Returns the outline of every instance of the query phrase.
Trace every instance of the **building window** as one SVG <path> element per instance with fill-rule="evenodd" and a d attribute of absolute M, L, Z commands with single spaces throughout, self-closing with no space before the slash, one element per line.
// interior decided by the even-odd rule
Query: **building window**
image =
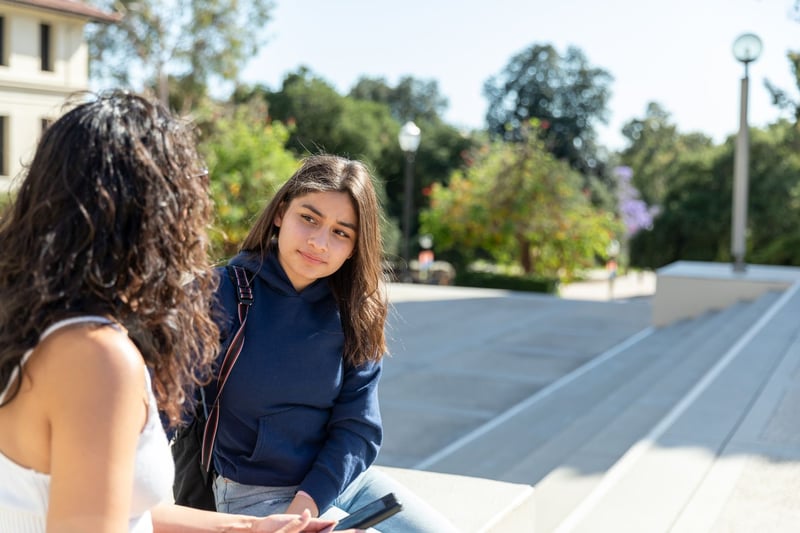
<path fill-rule="evenodd" d="M 8 124 L 9 120 L 7 116 L 0 116 L 0 175 L 7 176 L 8 172 L 7 163 L 8 165 Z"/>
<path fill-rule="evenodd" d="M 51 25 L 47 24 L 40 24 L 40 44 L 41 66 L 41 70 L 46 71 L 53 71 L 52 50 Z"/>
<path fill-rule="evenodd" d="M 4 66 L 8 66 L 8 59 L 6 41 L 6 32 L 5 17 L 0 15 L 0 65 Z"/>

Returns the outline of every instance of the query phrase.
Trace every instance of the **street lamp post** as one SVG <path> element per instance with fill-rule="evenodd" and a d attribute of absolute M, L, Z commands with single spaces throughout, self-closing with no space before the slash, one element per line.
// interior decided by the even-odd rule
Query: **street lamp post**
<path fill-rule="evenodd" d="M 734 165 L 734 173 L 732 229 L 731 249 L 733 258 L 733 270 L 742 273 L 745 269 L 746 234 L 748 197 L 749 165 L 749 132 L 747 115 L 748 103 L 748 88 L 749 82 L 748 65 L 759 57 L 762 50 L 762 44 L 759 37 L 751 33 L 747 33 L 740 36 L 734 41 L 733 48 L 734 57 L 744 65 L 744 75 L 741 82 L 740 124 L 737 138 Z"/>
<path fill-rule="evenodd" d="M 409 265 L 410 259 L 410 245 L 411 215 L 413 207 L 413 168 L 415 156 L 417 150 L 420 142 L 420 130 L 413 121 L 408 121 L 401 128 L 398 137 L 400 146 L 405 155 L 405 171 L 404 194 L 403 217 L 403 281 L 410 281 Z"/>

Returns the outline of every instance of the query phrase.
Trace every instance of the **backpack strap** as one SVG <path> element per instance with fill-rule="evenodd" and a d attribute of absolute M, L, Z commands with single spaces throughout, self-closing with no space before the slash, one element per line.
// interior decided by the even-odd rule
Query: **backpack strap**
<path fill-rule="evenodd" d="M 208 414 L 204 430 L 201 454 L 201 464 L 205 472 L 210 471 L 210 466 L 219 420 L 219 403 L 225 384 L 236 361 L 243 348 L 245 328 L 248 312 L 254 301 L 252 289 L 245 269 L 236 265 L 227 265 L 228 274 L 235 280 L 237 291 L 238 313 L 240 321 L 240 325 L 226 351 L 217 379 L 217 393 L 213 404 Z"/>

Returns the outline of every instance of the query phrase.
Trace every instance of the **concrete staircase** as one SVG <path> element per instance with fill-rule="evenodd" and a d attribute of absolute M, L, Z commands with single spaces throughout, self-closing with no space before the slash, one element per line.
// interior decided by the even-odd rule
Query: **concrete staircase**
<path fill-rule="evenodd" d="M 466 532 L 633 532 L 780 531 L 735 528 L 749 515 L 738 510 L 749 500 L 747 477 L 762 471 L 765 456 L 792 463 L 800 459 L 800 431 L 796 430 L 797 403 L 787 403 L 787 396 L 800 401 L 800 348 L 797 337 L 800 297 L 795 286 L 785 292 L 769 292 L 755 300 L 657 329 L 647 329 L 608 350 L 430 456 L 414 469 L 394 469 L 391 473 L 428 498 Z M 780 505 L 777 519 L 800 524 L 800 517 Z M 800 476 L 782 480 L 795 495 L 800 487 Z"/>
<path fill-rule="evenodd" d="M 794 464 L 787 475 L 797 477 L 800 455 L 800 433 L 796 428 L 798 372 L 800 360 L 797 318 L 800 314 L 800 297 L 795 286 L 753 320 L 742 323 L 738 318 L 748 313 L 743 310 L 731 319 L 744 326 L 732 339 L 736 341 L 713 360 L 713 365 L 691 382 L 691 387 L 669 404 L 669 410 L 610 467 L 593 489 L 567 516 L 554 531 L 561 533 L 606 531 L 629 532 L 792 531 L 800 526 L 800 507 L 771 504 L 796 496 L 800 478 L 794 477 L 795 487 L 784 493 L 772 484 L 770 477 L 744 479 L 745 464 L 755 459 L 752 475 L 761 469 L 757 464 L 774 458 Z M 771 492 L 766 498 L 753 497 L 748 510 L 731 502 L 735 490 Z M 747 307 L 756 308 L 775 297 L 770 295 Z M 554 530 L 542 521 L 541 531 Z M 778 524 L 780 513 L 793 515 L 783 517 L 783 524 Z M 740 503 L 749 497 L 739 495 Z M 643 399 L 655 398 L 650 392 Z M 702 353 L 699 346 L 693 355 Z M 718 315 L 729 315 L 728 309 Z"/>

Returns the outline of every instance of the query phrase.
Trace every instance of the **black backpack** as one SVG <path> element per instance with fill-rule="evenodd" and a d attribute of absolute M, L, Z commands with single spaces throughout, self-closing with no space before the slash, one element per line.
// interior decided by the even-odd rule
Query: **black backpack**
<path fill-rule="evenodd" d="M 241 267 L 228 265 L 227 271 L 236 284 L 240 325 L 228 347 L 217 377 L 217 395 L 209 411 L 203 388 L 200 388 L 201 399 L 195 409 L 195 413 L 189 425 L 179 428 L 173 439 L 171 449 L 175 466 L 175 476 L 173 488 L 174 503 L 199 509 L 215 511 L 216 507 L 213 489 L 213 483 L 216 475 L 211 458 L 218 424 L 220 398 L 226 381 L 243 346 L 245 325 L 248 311 L 254 300 L 246 270 Z"/>

